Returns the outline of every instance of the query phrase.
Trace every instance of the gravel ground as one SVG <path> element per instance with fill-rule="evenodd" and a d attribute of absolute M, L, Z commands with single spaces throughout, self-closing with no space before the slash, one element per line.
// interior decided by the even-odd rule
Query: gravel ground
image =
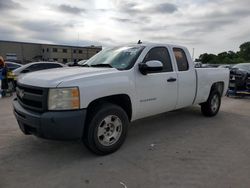
<path fill-rule="evenodd" d="M 22 134 L 12 113 L 11 98 L 0 99 L 0 188 L 25 188 L 29 187 L 42 188 L 56 187 L 60 188 L 67 187 L 84 187 L 130 188 L 141 187 L 145 188 L 168 187 L 228 187 L 250 187 L 250 99 L 241 99 L 223 98 L 222 108 L 219 114 L 213 118 L 206 118 L 201 115 L 199 106 L 192 107 L 163 114 L 134 122 L 130 128 L 126 142 L 120 150 L 113 154 L 102 157 L 94 155 L 87 150 L 79 141 L 66 142 L 45 140 L 31 136 L 26 136 Z"/>

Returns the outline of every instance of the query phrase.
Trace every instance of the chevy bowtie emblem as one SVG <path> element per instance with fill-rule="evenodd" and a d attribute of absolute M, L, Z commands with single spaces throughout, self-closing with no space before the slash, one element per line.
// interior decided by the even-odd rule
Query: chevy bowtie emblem
<path fill-rule="evenodd" d="M 18 94 L 20 98 L 23 98 L 24 96 L 24 90 L 19 89 Z"/>

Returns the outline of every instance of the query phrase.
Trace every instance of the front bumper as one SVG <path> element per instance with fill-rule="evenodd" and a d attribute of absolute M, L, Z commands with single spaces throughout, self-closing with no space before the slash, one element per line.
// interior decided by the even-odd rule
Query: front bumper
<path fill-rule="evenodd" d="M 86 113 L 86 109 L 77 110 L 71 111 L 62 111 L 48 112 L 40 113 L 28 110 L 22 107 L 16 99 L 14 99 L 13 104 L 14 114 L 18 122 L 20 128 L 24 134 L 31 134 L 35 135 L 39 137 L 50 139 L 66 140 L 75 139 L 79 139 L 82 137 L 84 128 Z"/>

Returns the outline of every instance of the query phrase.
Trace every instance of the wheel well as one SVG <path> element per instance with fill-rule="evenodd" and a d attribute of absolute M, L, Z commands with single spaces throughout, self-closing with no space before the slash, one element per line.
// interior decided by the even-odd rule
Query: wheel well
<path fill-rule="evenodd" d="M 87 110 L 89 112 L 93 111 L 93 109 L 97 106 L 102 104 L 106 102 L 118 105 L 119 106 L 127 113 L 129 120 L 131 120 L 132 114 L 132 106 L 131 101 L 129 96 L 125 94 L 119 94 L 117 95 L 113 95 L 100 98 L 97 99 L 93 101 L 88 105 Z"/>
<path fill-rule="evenodd" d="M 223 95 L 224 87 L 224 82 L 217 82 L 213 84 L 211 88 L 210 93 L 215 90 L 216 90 L 220 93 L 221 97 Z"/>

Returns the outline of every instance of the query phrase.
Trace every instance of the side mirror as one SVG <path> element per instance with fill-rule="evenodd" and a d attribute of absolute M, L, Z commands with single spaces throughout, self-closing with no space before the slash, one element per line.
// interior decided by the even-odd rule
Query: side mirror
<path fill-rule="evenodd" d="M 148 61 L 145 63 L 140 63 L 139 66 L 139 70 L 143 75 L 147 75 L 149 73 L 159 72 L 159 71 L 163 70 L 163 66 L 162 62 L 161 62 L 157 60 L 150 60 L 152 61 Z"/>

